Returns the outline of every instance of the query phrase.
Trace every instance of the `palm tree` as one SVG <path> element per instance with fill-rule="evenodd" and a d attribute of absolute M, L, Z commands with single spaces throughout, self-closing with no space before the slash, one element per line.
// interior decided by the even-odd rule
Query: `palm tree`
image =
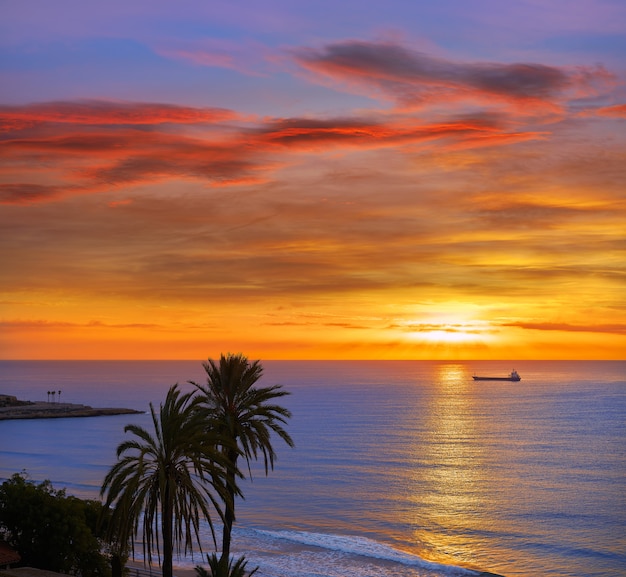
<path fill-rule="evenodd" d="M 198 565 L 195 569 L 196 573 L 196 577 L 215 577 L 223 575 L 229 577 L 250 577 L 256 573 L 259 568 L 257 567 L 251 570 L 246 569 L 248 562 L 244 556 L 230 562 L 225 573 L 223 570 L 217 555 L 213 554 L 211 556 L 207 555 L 207 561 L 209 565 L 209 571 Z"/>
<path fill-rule="evenodd" d="M 254 386 L 262 375 L 263 369 L 260 361 L 249 362 L 247 358 L 241 354 L 222 355 L 218 365 L 211 359 L 202 364 L 208 376 L 206 386 L 190 381 L 198 390 L 201 402 L 206 411 L 207 419 L 211 419 L 211 427 L 217 427 L 216 434 L 230 443 L 220 446 L 230 465 L 227 471 L 228 482 L 225 488 L 230 497 L 225 501 L 222 547 L 220 565 L 226 572 L 229 562 L 232 527 L 235 520 L 235 506 L 234 502 L 236 485 L 234 474 L 238 470 L 237 463 L 239 456 L 245 458 L 250 478 L 251 474 L 250 461 L 262 455 L 266 476 L 270 467 L 273 468 L 276 455 L 271 442 L 271 432 L 275 433 L 290 446 L 295 445 L 283 426 L 291 416 L 290 411 L 280 405 L 274 404 L 274 400 L 290 394 L 279 385 L 258 388 Z"/>
<path fill-rule="evenodd" d="M 143 548 L 144 558 L 151 562 L 155 547 L 160 562 L 162 549 L 162 565 L 163 577 L 171 577 L 174 548 L 179 556 L 183 544 L 184 553 L 192 551 L 194 539 L 202 552 L 199 535 L 200 513 L 214 531 L 210 513 L 210 504 L 223 517 L 219 501 L 227 502 L 232 492 L 225 489 L 224 474 L 226 463 L 221 450 L 224 442 L 207 435 L 205 415 L 197 410 L 198 402 L 191 393 L 182 394 L 175 384 L 170 388 L 158 414 L 151 403 L 150 408 L 154 430 L 153 435 L 141 426 L 130 424 L 124 430 L 133 434 L 135 438 L 121 442 L 117 449 L 117 461 L 103 481 L 101 496 L 107 493 L 106 506 L 112 508 L 110 524 L 119 546 L 138 534 L 142 516 Z M 159 520 L 162 540 L 159 539 Z"/>

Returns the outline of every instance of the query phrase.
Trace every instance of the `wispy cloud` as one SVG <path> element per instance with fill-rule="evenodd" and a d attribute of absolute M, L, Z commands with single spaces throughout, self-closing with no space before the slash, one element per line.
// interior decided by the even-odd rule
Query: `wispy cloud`
<path fill-rule="evenodd" d="M 37 320 L 0 321 L 0 327 L 6 330 L 23 329 L 52 330 L 73 328 L 74 329 L 103 328 L 108 329 L 112 328 L 119 329 L 166 329 L 166 327 L 153 323 L 107 323 L 97 320 L 79 323 L 66 321 L 53 321 L 45 319 Z"/>
<path fill-rule="evenodd" d="M 477 323 L 459 324 L 461 323 L 416 323 L 408 322 L 401 324 L 391 324 L 388 328 L 410 333 L 424 333 L 441 332 L 453 334 L 472 335 L 483 335 L 487 333 L 494 332 L 494 328 L 488 325 Z"/>
<path fill-rule="evenodd" d="M 369 90 L 371 95 L 379 94 L 403 107 L 439 106 L 441 102 L 450 103 L 457 101 L 472 102 L 483 105 L 494 101 L 514 107 L 518 113 L 561 113 L 563 105 L 567 100 L 596 94 L 614 85 L 616 78 L 603 67 L 560 68 L 537 63 L 457 62 L 424 54 L 395 43 L 345 41 L 327 45 L 319 49 L 294 49 L 293 54 L 297 62 L 311 73 L 350 85 L 356 85 Z"/>
<path fill-rule="evenodd" d="M 155 49 L 157 53 L 165 57 L 186 62 L 196 66 L 221 68 L 233 70 L 246 75 L 255 77 L 266 76 L 269 63 L 271 59 L 269 50 L 261 44 L 243 40 L 236 41 L 223 39 L 205 38 L 194 41 L 160 42 Z"/>
<path fill-rule="evenodd" d="M 213 123 L 236 119 L 237 115 L 233 111 L 217 108 L 195 108 L 153 103 L 121 102 L 94 100 L 69 101 L 37 103 L 24 106 L 0 106 L 0 126 L 3 131 L 14 131 L 41 123 L 53 123 L 99 125 L 158 125 L 166 123 L 183 124 L 192 124 Z"/>
<path fill-rule="evenodd" d="M 626 324 L 599 324 L 579 325 L 567 323 L 531 322 L 517 322 L 513 323 L 505 323 L 500 326 L 516 327 L 524 329 L 540 331 L 583 332 L 617 334 L 622 335 L 626 334 Z"/>

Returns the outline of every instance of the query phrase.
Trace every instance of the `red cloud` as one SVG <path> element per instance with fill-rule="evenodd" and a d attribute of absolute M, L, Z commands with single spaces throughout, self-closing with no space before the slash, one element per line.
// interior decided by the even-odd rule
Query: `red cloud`
<path fill-rule="evenodd" d="M 0 126 L 3 132 L 27 127 L 40 123 L 62 123 L 96 125 L 155 125 L 167 123 L 184 124 L 213 123 L 236 119 L 237 116 L 233 111 L 217 108 L 192 108 L 164 104 L 117 102 L 86 100 L 82 101 L 38 103 L 26 106 L 0 106 Z"/>
<path fill-rule="evenodd" d="M 474 142 L 477 146 L 515 140 L 541 137 L 540 133 L 509 133 L 506 127 L 492 117 L 475 115 L 475 117 L 460 118 L 438 123 L 424 123 L 403 119 L 402 123 L 393 120 L 383 123 L 354 119 L 340 119 L 319 120 L 303 118 L 276 120 L 257 130 L 257 145 L 274 145 L 297 150 L 326 149 L 333 146 L 363 148 L 376 148 L 417 143 L 438 139 L 451 141 L 446 145 L 452 147 Z"/>
<path fill-rule="evenodd" d="M 53 186 L 23 183 L 15 184 L 0 184 L 0 204 L 28 204 L 45 201 L 49 201 L 63 196 L 68 192 L 67 187 Z"/>
<path fill-rule="evenodd" d="M 602 108 L 597 111 L 598 114 L 604 116 L 622 118 L 626 118 L 626 104 L 616 105 Z"/>
<path fill-rule="evenodd" d="M 324 119 L 298 118 L 269 120 L 251 127 L 230 126 L 226 129 L 216 120 L 237 117 L 234 113 L 209 109 L 193 109 L 150 104 L 117 105 L 82 101 L 73 109 L 70 103 L 53 103 L 0 109 L 6 131 L 0 141 L 0 149 L 6 161 L 0 172 L 9 183 L 0 185 L 0 203 L 25 204 L 55 199 L 70 194 L 95 193 L 130 184 L 140 184 L 168 179 L 192 179 L 204 181 L 211 186 L 248 185 L 267 181 L 267 173 L 286 163 L 286 155 L 303 151 L 324 151 L 330 148 L 367 149 L 409 145 L 436 141 L 440 147 L 458 148 L 490 146 L 540 137 L 539 133 L 510 131 L 502 116 L 483 114 L 453 118 L 441 122 L 427 123 L 414 118 L 334 118 Z M 10 178 L 25 165 L 30 167 L 31 182 L 10 182 Z M 197 137 L 191 138 L 187 129 L 176 130 L 177 125 L 201 124 L 203 132 L 195 131 Z"/>

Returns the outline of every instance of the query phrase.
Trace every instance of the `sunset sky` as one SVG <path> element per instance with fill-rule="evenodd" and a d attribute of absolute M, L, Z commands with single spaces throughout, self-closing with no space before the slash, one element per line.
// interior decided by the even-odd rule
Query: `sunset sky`
<path fill-rule="evenodd" d="M 626 3 L 622 0 L 447 0 L 427 1 L 161 0 L 0 0 L 0 359 L 206 359 L 228 351 L 262 359 L 626 359 Z"/>

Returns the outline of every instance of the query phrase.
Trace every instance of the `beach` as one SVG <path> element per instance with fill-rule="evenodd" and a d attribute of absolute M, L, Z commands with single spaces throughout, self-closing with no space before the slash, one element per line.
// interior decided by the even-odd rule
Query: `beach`
<path fill-rule="evenodd" d="M 130 561 L 126 566 L 129 570 L 128 577 L 147 577 L 160 575 L 160 570 L 158 566 L 153 565 L 151 568 L 135 561 Z M 188 568 L 174 566 L 174 577 L 197 577 L 197 574 L 194 568 Z"/>

